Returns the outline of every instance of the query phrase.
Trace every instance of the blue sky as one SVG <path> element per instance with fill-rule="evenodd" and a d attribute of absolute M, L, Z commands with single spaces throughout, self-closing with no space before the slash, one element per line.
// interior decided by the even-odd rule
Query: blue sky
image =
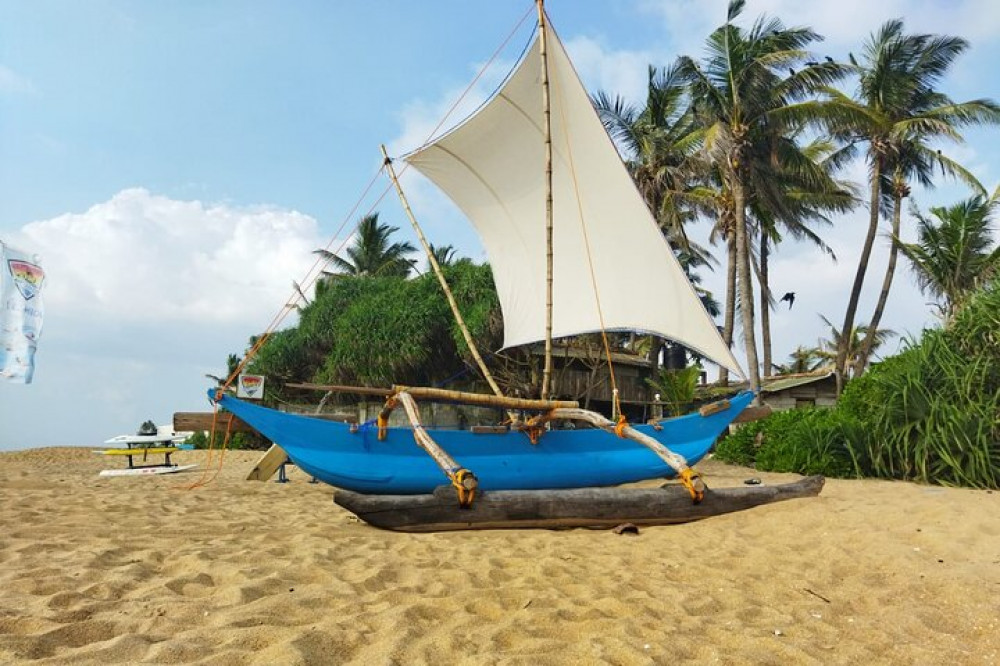
<path fill-rule="evenodd" d="M 174 411 L 207 409 L 204 373 L 222 373 L 227 353 L 242 351 L 248 337 L 265 327 L 312 264 L 311 249 L 326 245 L 378 168 L 380 142 L 397 154 L 418 144 L 532 4 L 529 0 L 448 0 L 357 2 L 148 2 L 117 0 L 0 2 L 0 239 L 39 255 L 47 272 L 46 319 L 31 386 L 0 384 L 0 449 L 47 445 L 91 445 L 134 429 L 147 418 L 166 424 Z M 648 64 L 664 65 L 683 52 L 697 56 L 704 37 L 726 14 L 722 0 L 548 0 L 548 11 L 589 89 L 620 93 L 639 102 Z M 790 25 L 810 25 L 827 37 L 816 53 L 842 57 L 887 18 L 904 17 L 910 30 L 962 35 L 973 45 L 941 87 L 954 98 L 1000 97 L 1000 6 L 989 0 L 842 0 L 836 3 L 750 0 L 745 15 L 772 14 Z M 840 259 L 834 264 L 810 246 L 782 246 L 772 269 L 776 291 L 797 291 L 794 310 L 779 309 L 773 318 L 776 359 L 825 334 L 817 312 L 837 321 L 842 315 L 863 232 L 865 211 L 857 211 L 824 234 Z M 424 183 L 411 178 L 407 188 L 433 242 L 457 244 L 464 255 L 482 257 L 476 241 L 450 206 Z M 998 130 L 967 132 L 968 144 L 945 148 L 992 189 L 1000 178 Z M 934 320 L 904 266 L 884 323 L 900 332 L 915 331 Z M 922 207 L 966 197 L 963 188 L 948 186 L 913 197 Z M 884 243 L 874 259 L 860 317 L 869 316 L 883 264 Z M 378 205 L 383 220 L 405 228 L 403 214 L 391 197 Z M 511 63 L 527 38 L 527 23 L 499 59 Z M 705 276 L 707 285 L 721 292 L 722 270 Z M 473 93 L 480 100 L 495 79 L 485 79 Z M 863 164 L 850 172 L 862 179 Z"/>

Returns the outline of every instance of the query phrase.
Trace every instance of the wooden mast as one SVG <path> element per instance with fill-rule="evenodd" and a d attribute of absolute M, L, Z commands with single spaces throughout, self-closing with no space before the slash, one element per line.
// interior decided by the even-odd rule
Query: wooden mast
<path fill-rule="evenodd" d="M 546 24 L 544 6 L 544 0 L 537 0 L 541 70 L 545 164 L 545 180 L 546 188 L 545 203 L 546 225 L 546 326 L 544 367 L 541 391 L 541 399 L 548 399 L 552 372 L 553 267 L 553 215 L 552 170 L 551 114 L 546 35 Z"/>
<path fill-rule="evenodd" d="M 457 323 L 470 350 L 480 370 L 496 396 L 504 397 L 503 393 L 497 384 L 482 358 L 461 314 L 455 299 L 436 259 L 409 205 L 406 197 L 400 185 L 384 144 L 380 146 L 386 168 L 392 182 L 395 187 L 403 207 L 413 227 L 424 250 L 431 266 L 445 294 Z"/>

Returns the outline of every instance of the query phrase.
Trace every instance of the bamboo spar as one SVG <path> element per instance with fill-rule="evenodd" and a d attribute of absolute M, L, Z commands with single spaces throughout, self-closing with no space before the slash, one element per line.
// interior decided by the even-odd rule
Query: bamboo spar
<path fill-rule="evenodd" d="M 461 314 L 455 299 L 436 259 L 409 205 L 406 197 L 400 185 L 384 144 L 380 146 L 386 168 L 392 182 L 396 190 L 404 210 L 410 221 L 426 254 L 429 262 L 446 296 L 448 302 L 466 343 L 484 377 L 498 398 L 504 396 L 487 367 L 476 346 Z"/>
<path fill-rule="evenodd" d="M 463 468 L 429 436 L 420 421 L 418 408 L 413 397 L 404 391 L 397 394 L 396 398 L 403 407 L 413 428 L 414 439 L 434 460 L 453 484 L 460 483 L 465 491 L 475 491 L 478 483 L 474 475 L 464 476 L 458 472 L 469 473 Z M 471 495 L 468 500 L 471 504 Z M 464 502 L 462 506 L 467 506 Z M 460 502 L 462 498 L 460 493 Z"/>
<path fill-rule="evenodd" d="M 445 389 L 396 385 L 392 390 L 397 394 L 405 392 L 416 398 L 476 405 L 517 409 L 545 411 L 562 408 L 574 409 L 579 407 L 579 403 L 575 401 L 536 400 L 502 396 L 491 396 L 483 394 L 454 391 Z"/>
<path fill-rule="evenodd" d="M 551 117 L 549 81 L 546 41 L 546 24 L 543 0 L 537 0 L 539 27 L 539 44 L 541 64 L 541 81 L 542 89 L 546 192 L 545 201 L 546 223 L 546 326 L 544 367 L 541 391 L 540 395 L 543 400 L 549 397 L 552 369 L 553 273 L 553 211 Z"/>
<path fill-rule="evenodd" d="M 654 438 L 641 432 L 630 426 L 626 425 L 621 429 L 621 436 L 639 443 L 651 450 L 679 475 L 689 468 L 686 459 L 682 456 L 672 451 Z M 546 421 L 560 418 L 585 421 L 608 432 L 615 433 L 616 424 L 599 413 L 588 410 L 568 408 L 557 408 L 532 420 L 532 424 L 536 425 Z"/>

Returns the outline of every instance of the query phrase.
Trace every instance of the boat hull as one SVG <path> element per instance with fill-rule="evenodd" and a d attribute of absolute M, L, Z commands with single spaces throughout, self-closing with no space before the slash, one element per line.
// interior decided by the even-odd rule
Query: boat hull
<path fill-rule="evenodd" d="M 523 432 L 475 433 L 464 430 L 428 429 L 435 441 L 459 463 L 477 476 L 481 490 L 527 490 L 610 486 L 647 479 L 674 477 L 674 471 L 653 452 L 639 444 L 600 429 L 548 430 L 534 446 Z M 375 426 L 365 425 L 354 428 L 347 424 L 269 409 L 225 395 L 218 403 L 281 447 L 301 470 L 319 480 L 339 488 L 365 494 L 427 494 L 447 480 L 440 468 L 415 442 L 410 428 L 388 427 L 386 440 L 379 441 Z M 706 417 L 696 413 L 660 422 L 658 429 L 650 425 L 634 426 L 694 464 L 708 452 L 717 438 L 752 400 L 752 392 L 742 392 L 729 400 L 729 407 Z"/>

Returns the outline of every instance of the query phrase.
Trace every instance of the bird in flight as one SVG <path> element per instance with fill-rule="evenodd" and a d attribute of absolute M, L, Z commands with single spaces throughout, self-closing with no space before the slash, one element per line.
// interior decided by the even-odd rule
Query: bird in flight
<path fill-rule="evenodd" d="M 795 297 L 795 292 L 787 292 L 781 297 L 780 301 L 788 301 L 789 305 L 789 311 L 794 303 Z"/>

